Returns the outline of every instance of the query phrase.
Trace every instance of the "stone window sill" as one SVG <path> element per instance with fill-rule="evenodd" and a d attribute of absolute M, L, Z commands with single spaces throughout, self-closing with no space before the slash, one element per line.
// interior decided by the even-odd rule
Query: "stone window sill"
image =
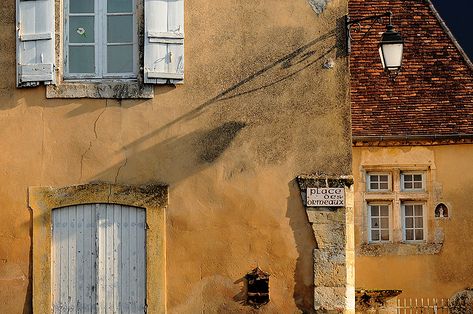
<path fill-rule="evenodd" d="M 124 81 L 120 82 L 114 81 L 92 82 L 66 82 L 64 81 L 57 85 L 48 85 L 46 88 L 46 98 L 97 98 L 102 99 L 106 98 L 117 99 L 150 99 L 154 97 L 154 90 L 153 85 L 145 85 L 135 81 Z"/>
<path fill-rule="evenodd" d="M 396 255 L 400 256 L 407 255 L 430 255 L 439 254 L 444 243 L 379 243 L 364 243 L 357 247 L 356 254 L 360 256 L 377 256 Z"/>

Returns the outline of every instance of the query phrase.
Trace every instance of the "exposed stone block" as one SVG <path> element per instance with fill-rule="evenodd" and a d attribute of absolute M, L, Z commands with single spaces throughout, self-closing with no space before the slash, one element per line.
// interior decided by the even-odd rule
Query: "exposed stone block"
<path fill-rule="evenodd" d="M 337 311 L 341 312 L 345 309 L 346 299 L 346 287 L 315 287 L 314 292 L 314 306 L 315 310 L 320 311 Z"/>
<path fill-rule="evenodd" d="M 336 223 L 318 224 L 312 224 L 313 229 L 318 245 L 319 249 L 328 248 L 341 248 L 345 249 L 345 224 L 340 223 Z"/>
<path fill-rule="evenodd" d="M 346 259 L 344 250 L 340 249 L 314 249 L 314 283 L 316 287 L 324 286 L 343 287 L 346 285 L 347 272 L 346 271 Z"/>

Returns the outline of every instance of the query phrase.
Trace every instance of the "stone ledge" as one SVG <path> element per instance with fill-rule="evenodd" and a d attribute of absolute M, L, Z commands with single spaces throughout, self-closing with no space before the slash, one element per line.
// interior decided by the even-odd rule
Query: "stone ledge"
<path fill-rule="evenodd" d="M 141 84 L 137 81 L 122 81 L 84 82 L 64 82 L 64 81 L 57 85 L 48 85 L 46 88 L 46 98 L 97 98 L 102 99 L 106 98 L 113 99 L 152 99 L 154 96 L 154 89 L 152 85 L 145 85 Z"/>
<path fill-rule="evenodd" d="M 356 255 L 365 256 L 372 256 L 395 255 L 403 256 L 406 255 L 430 255 L 439 254 L 442 248 L 443 243 L 421 243 L 417 244 L 405 243 L 374 243 L 368 244 L 364 243 L 366 244 L 362 244 L 356 248 Z"/>
<path fill-rule="evenodd" d="M 332 175 L 328 175 L 311 174 L 307 175 L 300 175 L 296 178 L 298 183 L 301 190 L 304 190 L 308 188 L 339 188 L 350 187 L 354 182 L 353 176 L 349 175 L 338 175 L 340 176 Z"/>

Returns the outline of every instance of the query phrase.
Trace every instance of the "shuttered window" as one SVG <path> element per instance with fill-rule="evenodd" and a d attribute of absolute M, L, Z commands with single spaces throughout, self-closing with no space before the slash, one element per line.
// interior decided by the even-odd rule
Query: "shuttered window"
<path fill-rule="evenodd" d="M 55 56 L 54 49 L 54 0 L 37 0 L 33 1 L 21 0 L 17 0 L 17 86 L 35 86 L 42 82 L 46 84 L 54 83 L 55 78 L 54 73 Z"/>
<path fill-rule="evenodd" d="M 145 210 L 140 208 L 110 204 L 88 204 L 54 209 L 52 213 L 52 287 L 53 313 L 144 313 L 146 309 L 145 302 L 146 293 L 145 236 Z"/>
<path fill-rule="evenodd" d="M 156 84 L 165 83 L 169 80 L 172 83 L 182 83 L 184 76 L 184 0 L 144 0 L 145 4 L 145 38 L 144 67 L 145 83 L 152 83 Z"/>
<path fill-rule="evenodd" d="M 17 36 L 17 61 L 18 87 L 35 86 L 42 82 L 49 85 L 56 82 L 56 63 L 64 64 L 63 73 L 59 73 L 63 79 L 72 80 L 132 79 L 142 76 L 144 83 L 151 84 L 182 83 L 184 78 L 184 0 L 67 0 L 63 1 L 64 23 L 64 34 L 55 34 L 55 20 L 54 8 L 56 0 L 17 0 L 17 21 L 19 26 Z M 62 36 L 64 60 L 59 59 L 60 53 L 55 51 L 54 39 L 56 35 Z M 138 8 L 144 8 L 144 21 L 137 12 Z M 143 46 L 137 44 L 141 34 L 144 41 Z M 142 65 L 138 56 L 143 53 Z M 137 33 L 144 28 L 144 34 Z M 145 51 L 139 52 L 140 46 Z"/>
<path fill-rule="evenodd" d="M 65 68 L 64 77 L 68 79 L 105 78 L 137 78 L 137 58 L 138 52 L 136 18 L 136 5 L 134 0 L 109 0 L 105 1 L 91 0 L 67 0 L 64 2 L 65 28 L 64 44 Z"/>

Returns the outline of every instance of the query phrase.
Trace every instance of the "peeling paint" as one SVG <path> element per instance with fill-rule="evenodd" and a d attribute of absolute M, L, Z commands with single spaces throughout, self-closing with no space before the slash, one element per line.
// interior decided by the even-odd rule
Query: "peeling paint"
<path fill-rule="evenodd" d="M 325 9 L 327 5 L 331 0 L 309 0 L 309 3 L 313 10 L 318 14 L 322 13 Z"/>

